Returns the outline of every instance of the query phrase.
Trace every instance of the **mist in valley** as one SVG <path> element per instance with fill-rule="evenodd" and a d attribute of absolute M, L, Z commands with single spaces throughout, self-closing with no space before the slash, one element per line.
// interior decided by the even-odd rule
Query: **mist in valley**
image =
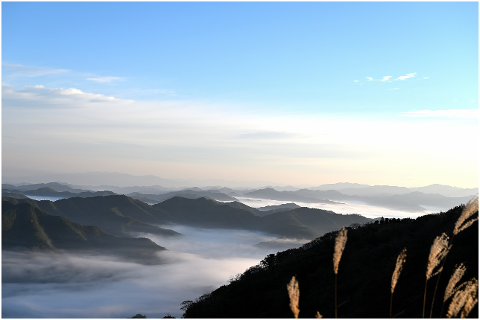
<path fill-rule="evenodd" d="M 301 202 L 295 201 L 296 204 L 302 207 L 315 208 L 333 211 L 340 214 L 359 214 L 365 217 L 372 218 L 377 218 L 381 217 L 388 218 L 414 218 L 434 212 L 438 212 L 442 211 L 442 208 L 427 207 L 428 211 L 418 212 L 409 212 L 398 210 L 394 210 L 382 207 L 369 205 L 361 202 L 346 201 L 342 201 L 342 203 L 319 203 Z M 273 205 L 280 205 L 285 203 L 287 201 L 241 197 L 237 197 L 237 200 L 249 206 L 256 208 Z"/>
<path fill-rule="evenodd" d="M 181 318 L 180 302 L 187 300 L 193 300 L 227 283 L 230 278 L 257 264 L 268 254 L 277 252 L 263 249 L 253 246 L 259 242 L 273 240 L 272 236 L 240 230 L 201 229 L 177 225 L 173 228 L 185 235 L 174 239 L 142 234 L 135 236 L 147 236 L 160 245 L 165 247 L 170 251 L 158 253 L 164 263 L 159 265 L 144 265 L 126 261 L 113 257 L 88 254 L 24 252 L 3 251 L 2 274 L 2 318 L 101 318 L 105 317 L 124 318 L 140 313 L 150 318 L 162 317 L 168 314 Z"/>

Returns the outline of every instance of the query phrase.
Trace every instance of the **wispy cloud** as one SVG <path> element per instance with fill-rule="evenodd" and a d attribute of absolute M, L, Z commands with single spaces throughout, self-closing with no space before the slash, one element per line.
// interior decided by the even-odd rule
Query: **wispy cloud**
<path fill-rule="evenodd" d="M 88 78 L 85 80 L 93 81 L 101 83 L 103 83 L 122 80 L 124 79 L 120 77 L 114 77 L 108 76 L 110 77 L 102 77 Z"/>
<path fill-rule="evenodd" d="M 39 67 L 32 67 L 19 64 L 15 64 L 3 63 L 3 70 L 6 74 L 3 76 L 10 77 L 38 77 L 42 76 L 58 74 L 67 72 L 70 70 L 64 69 L 47 68 Z"/>
<path fill-rule="evenodd" d="M 384 76 L 381 81 L 384 82 L 389 80 L 392 76 Z"/>
<path fill-rule="evenodd" d="M 439 118 L 437 117 L 452 118 L 479 118 L 479 113 L 478 109 L 449 109 L 447 110 L 420 110 L 404 112 L 399 116 L 418 117 L 434 117 Z"/>
<path fill-rule="evenodd" d="M 65 107 L 71 106 L 82 107 L 88 106 L 88 103 L 111 102 L 130 102 L 130 100 L 126 100 L 118 99 L 112 96 L 85 92 L 79 89 L 73 88 L 45 88 L 43 85 L 27 86 L 20 90 L 16 90 L 13 86 L 4 83 L 2 86 L 2 101 L 7 107 L 10 102 L 15 101 L 15 105 L 25 107 L 54 106 L 61 105 Z M 72 105 L 72 101 L 78 102 Z"/>
<path fill-rule="evenodd" d="M 414 78 L 415 77 L 417 73 L 410 73 L 408 74 L 407 74 L 403 76 L 401 76 L 395 79 L 395 81 L 399 80 L 403 80 L 402 81 L 410 78 Z"/>
<path fill-rule="evenodd" d="M 373 81 L 375 80 L 371 77 L 367 76 L 366 79 L 369 81 Z"/>

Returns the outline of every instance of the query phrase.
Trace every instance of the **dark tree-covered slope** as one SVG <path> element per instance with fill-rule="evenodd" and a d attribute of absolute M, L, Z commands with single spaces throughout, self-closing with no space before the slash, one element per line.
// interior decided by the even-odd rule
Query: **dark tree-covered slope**
<path fill-rule="evenodd" d="M 407 259 L 393 295 L 393 315 L 400 317 L 421 317 L 427 260 L 433 240 L 444 232 L 451 236 L 455 222 L 461 213 L 463 205 L 442 213 L 423 216 L 416 219 L 384 219 L 355 228 L 348 228 L 348 238 L 339 267 L 338 280 L 338 316 L 346 318 L 389 318 L 390 284 L 397 257 L 403 248 L 407 247 Z M 292 249 L 267 256 L 259 265 L 250 268 L 242 274 L 237 276 L 226 285 L 191 302 L 184 302 L 185 318 L 289 318 L 293 316 L 290 310 L 286 286 L 294 275 L 298 279 L 300 291 L 300 317 L 314 318 L 318 310 L 324 317 L 334 317 L 334 287 L 333 256 L 336 232 L 331 232 L 297 249 Z M 467 266 L 467 272 L 462 279 L 462 282 L 474 277 L 478 279 L 478 221 L 453 238 L 453 246 L 446 259 L 444 270 L 440 279 L 433 315 L 438 318 L 441 309 L 445 287 L 456 265 L 462 262 Z M 433 277 L 428 283 L 427 292 L 427 315 L 429 311 L 437 277 Z M 470 317 L 478 317 L 478 305 L 470 312 Z"/>

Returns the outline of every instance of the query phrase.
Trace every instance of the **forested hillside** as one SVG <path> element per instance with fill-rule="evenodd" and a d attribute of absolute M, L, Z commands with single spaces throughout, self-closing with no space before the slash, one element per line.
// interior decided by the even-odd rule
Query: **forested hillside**
<path fill-rule="evenodd" d="M 373 317 L 386 318 L 390 316 L 391 280 L 399 253 L 406 247 L 407 257 L 393 295 L 392 315 L 398 317 L 422 317 L 427 262 L 433 241 L 444 232 L 452 238 L 455 224 L 465 206 L 458 206 L 448 211 L 424 216 L 415 219 L 383 219 L 356 227 L 348 227 L 348 239 L 339 265 L 338 280 L 338 316 L 344 318 Z M 289 304 L 289 299 L 286 286 L 294 275 L 298 281 L 300 293 L 299 306 L 299 317 L 314 318 L 318 311 L 323 317 L 334 317 L 335 293 L 333 264 L 332 260 L 337 232 L 330 232 L 298 249 L 292 249 L 267 256 L 259 264 L 232 278 L 229 284 L 221 287 L 192 301 L 183 302 L 184 317 L 191 318 L 276 318 L 293 317 Z M 460 282 L 466 281 L 474 277 L 478 280 L 478 222 L 474 222 L 470 227 L 457 234 L 452 240 L 453 245 L 446 258 L 442 275 L 431 278 L 428 282 L 426 300 L 426 315 L 429 315 L 436 282 L 440 278 L 433 311 L 433 317 L 445 316 L 447 305 L 442 309 L 445 287 L 457 264 L 464 263 L 467 271 Z M 478 305 L 469 314 L 469 317 L 478 317 Z"/>

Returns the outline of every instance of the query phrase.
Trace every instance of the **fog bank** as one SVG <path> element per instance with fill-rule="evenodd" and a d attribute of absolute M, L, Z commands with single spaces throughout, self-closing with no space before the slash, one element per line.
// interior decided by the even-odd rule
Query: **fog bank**
<path fill-rule="evenodd" d="M 185 300 L 193 300 L 227 283 L 230 278 L 256 264 L 268 254 L 273 252 L 253 246 L 262 241 L 268 241 L 275 238 L 257 233 L 239 230 L 199 229 L 176 225 L 174 229 L 186 235 L 180 238 L 170 239 L 148 236 L 158 244 L 167 247 L 170 251 L 158 253 L 166 264 L 158 265 L 144 265 L 124 261 L 111 257 L 64 253 L 15 252 L 3 251 L 2 272 L 2 318 L 125 318 L 140 313 L 150 318 L 161 318 L 168 314 L 179 318 L 183 313 L 180 309 L 180 303 Z"/>

